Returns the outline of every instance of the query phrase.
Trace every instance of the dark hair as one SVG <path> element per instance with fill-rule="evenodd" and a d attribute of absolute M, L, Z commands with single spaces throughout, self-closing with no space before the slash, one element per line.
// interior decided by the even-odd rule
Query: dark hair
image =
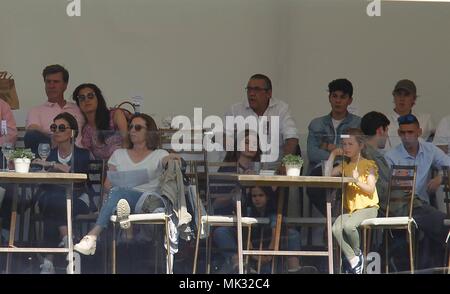
<path fill-rule="evenodd" d="M 160 137 L 158 128 L 153 118 L 146 114 L 142 113 L 138 113 L 133 115 L 130 120 L 130 124 L 132 123 L 135 118 L 142 118 L 145 122 L 147 135 L 146 138 L 146 145 L 149 150 L 154 150 L 160 147 Z M 127 137 L 128 149 L 132 149 L 133 147 L 133 143 L 131 142 L 130 135 L 129 131 Z"/>
<path fill-rule="evenodd" d="M 95 115 L 95 124 L 98 131 L 97 136 L 100 142 L 101 143 L 105 143 L 106 138 L 110 135 L 109 132 L 105 132 L 110 129 L 110 111 L 107 106 L 103 95 L 100 89 L 95 84 L 89 83 L 85 83 L 76 87 L 72 95 L 72 99 L 75 101 L 78 106 L 80 105 L 78 97 L 80 91 L 85 88 L 89 88 L 94 91 L 95 95 L 97 98 L 97 107 Z M 86 114 L 82 112 L 86 122 L 87 120 Z"/>
<path fill-rule="evenodd" d="M 275 213 L 276 208 L 275 210 L 276 191 L 273 191 L 272 187 L 268 186 L 252 186 L 248 191 L 248 200 L 249 206 L 251 210 L 251 215 L 255 216 L 256 214 L 256 209 L 253 204 L 251 200 L 252 194 L 252 189 L 256 188 L 260 188 L 263 191 L 267 198 L 267 203 L 265 211 L 265 216 L 267 216 L 272 213 Z"/>
<path fill-rule="evenodd" d="M 406 114 L 408 115 L 400 116 L 398 119 L 398 123 L 400 127 L 400 125 L 411 124 L 416 124 L 419 128 L 420 126 L 419 122 L 416 116 L 412 114 Z"/>
<path fill-rule="evenodd" d="M 224 162 L 235 162 L 239 159 L 240 153 L 242 151 L 238 151 L 238 140 L 239 136 L 235 133 L 234 138 L 234 149 L 231 151 L 227 151 L 226 156 L 225 154 Z M 260 161 L 260 159 L 262 152 L 260 148 L 259 136 L 256 133 L 257 137 L 257 152 L 254 158 L 253 157 L 253 161 L 258 162 Z M 244 131 L 245 133 L 244 139 L 250 135 L 250 130 L 247 129 Z"/>
<path fill-rule="evenodd" d="M 328 90 L 330 94 L 333 92 L 337 91 L 341 91 L 345 94 L 348 94 L 351 98 L 353 94 L 353 88 L 352 84 L 349 80 L 345 79 L 337 79 L 332 81 L 328 84 Z"/>
<path fill-rule="evenodd" d="M 53 123 L 54 122 L 59 119 L 63 119 L 64 120 L 69 124 L 70 128 L 71 129 L 75 131 L 74 136 L 75 139 L 77 137 L 79 132 L 78 128 L 78 124 L 74 116 L 71 114 L 67 112 L 64 112 L 59 114 L 53 119 Z"/>
<path fill-rule="evenodd" d="M 42 75 L 45 81 L 46 76 L 51 74 L 62 73 L 64 82 L 67 83 L 68 83 L 69 79 L 69 74 L 67 70 L 62 66 L 58 64 L 54 64 L 56 65 L 50 65 L 44 68 Z"/>
<path fill-rule="evenodd" d="M 387 126 L 389 126 L 390 122 L 389 120 L 383 113 L 375 111 L 371 111 L 362 117 L 360 126 L 363 133 L 367 136 L 373 136 L 376 134 L 376 130 L 380 127 L 381 127 L 385 130 Z"/>
<path fill-rule="evenodd" d="M 263 74 L 255 74 L 250 77 L 250 80 L 254 79 L 263 80 L 265 81 L 265 86 L 266 90 L 272 90 L 272 84 L 270 78 Z"/>

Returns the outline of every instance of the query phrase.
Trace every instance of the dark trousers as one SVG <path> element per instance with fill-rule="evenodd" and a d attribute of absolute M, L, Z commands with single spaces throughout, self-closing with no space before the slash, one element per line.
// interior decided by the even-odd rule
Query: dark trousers
<path fill-rule="evenodd" d="M 424 203 L 423 205 L 413 208 L 413 215 L 412 215 L 418 226 L 418 229 L 424 233 L 425 237 L 422 248 L 419 248 L 421 256 L 419 257 L 420 265 L 424 268 L 439 267 L 443 266 L 445 247 L 445 240 L 449 230 L 444 226 L 443 222 L 446 217 L 445 213 L 442 212 L 432 206 Z"/>

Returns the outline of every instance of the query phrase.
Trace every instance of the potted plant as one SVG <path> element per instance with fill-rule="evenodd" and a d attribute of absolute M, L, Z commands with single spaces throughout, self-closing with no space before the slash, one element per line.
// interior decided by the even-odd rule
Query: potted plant
<path fill-rule="evenodd" d="M 282 159 L 282 162 L 286 169 L 286 174 L 289 176 L 300 176 L 301 169 L 304 161 L 303 160 L 300 156 L 291 154 L 287 154 L 289 155 L 285 155 Z"/>
<path fill-rule="evenodd" d="M 17 148 L 12 154 L 12 158 L 14 159 L 15 171 L 19 173 L 27 173 L 29 170 L 30 164 L 32 159 L 36 158 L 35 157 L 34 153 L 29 149 Z"/>

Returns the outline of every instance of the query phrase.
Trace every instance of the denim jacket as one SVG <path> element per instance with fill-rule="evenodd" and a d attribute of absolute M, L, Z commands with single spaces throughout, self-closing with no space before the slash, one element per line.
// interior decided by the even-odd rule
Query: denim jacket
<path fill-rule="evenodd" d="M 310 123 L 308 127 L 307 152 L 308 152 L 309 164 L 310 168 L 314 168 L 319 163 L 323 160 L 327 160 L 330 154 L 327 150 L 321 149 L 320 146 L 323 143 L 328 143 L 333 144 L 336 136 L 338 136 L 336 141 L 338 145 L 341 140 L 340 136 L 345 129 L 352 128 L 359 128 L 361 119 L 359 116 L 349 113 L 347 115 L 337 128 L 337 135 L 335 132 L 332 121 L 331 112 L 330 114 L 313 119 Z"/>

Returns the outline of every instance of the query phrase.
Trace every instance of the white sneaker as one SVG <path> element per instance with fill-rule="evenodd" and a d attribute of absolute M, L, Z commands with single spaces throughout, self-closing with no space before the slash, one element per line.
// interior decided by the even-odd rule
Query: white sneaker
<path fill-rule="evenodd" d="M 79 243 L 74 246 L 74 250 L 84 255 L 92 255 L 95 253 L 96 247 L 96 236 L 88 235 L 86 235 Z"/>
<path fill-rule="evenodd" d="M 120 226 L 122 229 L 126 229 L 130 228 L 130 223 L 129 219 L 130 211 L 130 207 L 128 203 L 125 199 L 120 199 L 117 204 L 117 221 L 119 222 Z"/>
<path fill-rule="evenodd" d="M 40 266 L 41 269 L 40 274 L 55 274 L 55 269 L 53 263 L 49 259 L 45 258 L 44 258 L 43 262 Z"/>

